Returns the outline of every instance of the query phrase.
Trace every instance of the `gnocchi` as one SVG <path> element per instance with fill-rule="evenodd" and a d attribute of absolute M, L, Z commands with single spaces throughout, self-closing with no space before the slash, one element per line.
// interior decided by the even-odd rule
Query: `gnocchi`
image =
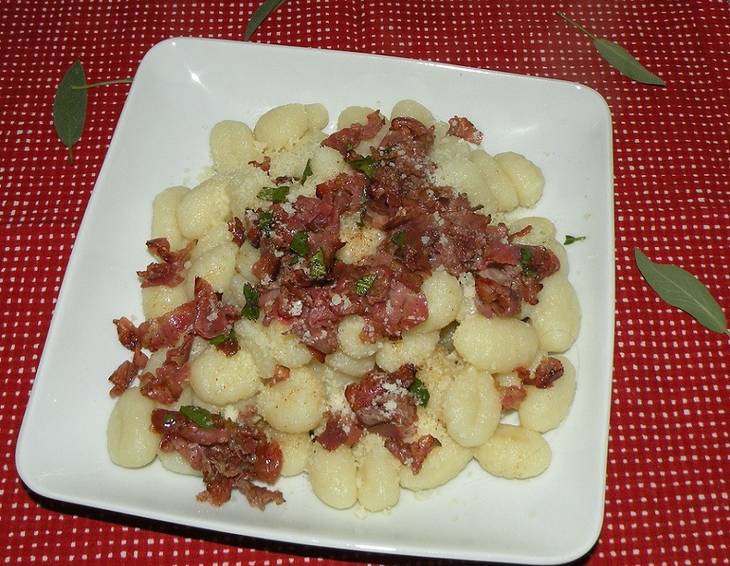
<path fill-rule="evenodd" d="M 282 493 L 250 483 L 305 474 L 316 497 L 330 507 L 381 512 L 399 504 L 402 489 L 418 491 L 436 488 L 458 476 L 473 458 L 490 475 L 517 480 L 537 476 L 549 467 L 552 451 L 542 435 L 567 419 L 576 394 L 577 372 L 568 357 L 550 355 L 567 351 L 578 337 L 581 315 L 576 292 L 568 278 L 567 257 L 549 218 L 502 214 L 535 206 L 546 184 L 539 166 L 517 152 L 490 153 L 478 147 L 482 134 L 464 117 L 441 121 L 419 102 L 402 99 L 387 116 L 368 106 L 350 106 L 339 114 L 336 133 L 326 134 L 330 114 L 322 104 L 294 103 L 268 109 L 252 127 L 238 120 L 225 120 L 211 127 L 209 143 L 213 175 L 192 188 L 172 186 L 154 197 L 150 237 L 168 240 L 170 252 L 159 254 L 159 263 L 140 274 L 145 322 L 138 326 L 126 319 L 115 320 L 119 341 L 135 354 L 110 376 L 116 401 L 107 426 L 107 449 L 113 463 L 134 469 L 158 460 L 168 471 L 202 477 L 207 489 L 200 498 L 220 505 L 233 486 L 255 506 L 284 502 Z M 504 423 L 514 409 L 520 425 Z"/>

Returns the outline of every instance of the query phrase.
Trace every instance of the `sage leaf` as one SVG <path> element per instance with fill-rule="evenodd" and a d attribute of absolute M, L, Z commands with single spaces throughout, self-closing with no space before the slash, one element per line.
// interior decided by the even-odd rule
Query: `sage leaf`
<path fill-rule="evenodd" d="M 710 330 L 720 333 L 728 333 L 726 318 L 721 307 L 712 296 L 706 286 L 690 273 L 679 267 L 669 264 L 653 263 L 639 248 L 635 248 L 634 252 L 636 264 L 646 281 L 664 301 L 687 312 L 701 324 Z"/>
<path fill-rule="evenodd" d="M 74 86 L 86 85 L 84 70 L 81 62 L 77 60 L 69 68 L 58 85 L 53 104 L 53 110 L 54 128 L 60 140 L 68 149 L 68 161 L 73 163 L 73 155 L 72 148 L 79 140 L 83 131 L 86 116 L 88 95 L 86 89 L 75 89 Z"/>
<path fill-rule="evenodd" d="M 594 38 L 592 41 L 596 49 L 602 57 L 622 74 L 640 83 L 659 86 L 666 86 L 666 83 L 659 77 L 648 70 L 635 59 L 633 55 L 620 45 L 604 38 Z"/>
<path fill-rule="evenodd" d="M 270 15 L 270 13 L 277 9 L 285 0 L 265 0 L 256 10 L 253 14 L 247 25 L 244 36 L 244 40 L 248 41 L 262 22 Z"/>
<path fill-rule="evenodd" d="M 648 70 L 629 52 L 623 47 L 617 43 L 597 36 L 571 17 L 562 12 L 557 12 L 558 16 L 565 20 L 568 24 L 577 29 L 589 38 L 602 58 L 622 74 L 640 83 L 658 86 L 666 86 L 666 83 L 659 77 Z"/>

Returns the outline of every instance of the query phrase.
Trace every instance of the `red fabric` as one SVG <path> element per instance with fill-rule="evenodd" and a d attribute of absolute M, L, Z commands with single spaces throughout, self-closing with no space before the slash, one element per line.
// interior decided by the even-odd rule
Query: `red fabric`
<path fill-rule="evenodd" d="M 730 7 L 725 0 L 685 0 L 597 2 L 422 0 L 289 0 L 259 29 L 255 41 L 397 55 L 580 81 L 600 91 L 609 102 L 614 116 L 617 280 L 616 352 L 605 517 L 601 538 L 587 560 L 592 564 L 625 563 L 709 564 L 726 562 L 730 546 L 728 390 L 730 339 L 701 329 L 689 316 L 660 302 L 640 278 L 631 258 L 634 245 L 641 245 L 655 260 L 675 262 L 701 276 L 724 307 L 730 313 L 730 52 Z M 87 126 L 72 167 L 65 162 L 65 151 L 54 135 L 50 111 L 54 90 L 63 70 L 78 56 L 93 80 L 133 75 L 143 54 L 154 44 L 172 35 L 239 39 L 258 1 L 152 2 L 15 0 L 3 3 L 0 20 L 1 55 L 0 172 L 1 259 L 0 376 L 0 554 L 9 563 L 125 562 L 288 564 L 392 561 L 397 559 L 272 543 L 168 526 L 60 504 L 31 495 L 19 481 L 13 463 L 16 438 L 69 253 L 128 89 L 124 86 L 101 89 L 90 98 Z M 618 40 L 668 83 L 667 89 L 644 87 L 626 80 L 602 62 L 587 42 L 553 14 L 557 8 L 567 10 L 598 33 Z"/>

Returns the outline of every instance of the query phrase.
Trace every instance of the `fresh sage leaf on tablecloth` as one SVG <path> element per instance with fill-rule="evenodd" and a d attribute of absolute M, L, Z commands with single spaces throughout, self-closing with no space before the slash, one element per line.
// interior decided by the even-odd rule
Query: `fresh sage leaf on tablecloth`
<path fill-rule="evenodd" d="M 73 89 L 74 86 L 85 84 L 85 74 L 81 62 L 76 60 L 67 71 L 59 84 L 54 98 L 53 109 L 54 128 L 61 141 L 68 149 L 68 161 L 73 163 L 73 155 L 72 148 L 79 140 L 83 131 L 85 121 L 88 95 L 86 90 Z"/>
<path fill-rule="evenodd" d="M 640 249 L 635 248 L 634 252 L 636 264 L 647 282 L 657 293 L 662 299 L 671 305 L 683 310 L 692 316 L 701 324 L 710 330 L 720 333 L 728 333 L 727 322 L 721 307 L 712 296 L 706 286 L 690 273 L 679 267 L 669 264 L 661 264 L 652 262 Z"/>
<path fill-rule="evenodd" d="M 253 14 L 247 25 L 244 36 L 244 40 L 248 41 L 262 22 L 286 0 L 265 0 L 256 10 Z"/>
<path fill-rule="evenodd" d="M 557 15 L 590 38 L 595 48 L 602 57 L 606 61 L 615 68 L 622 74 L 640 83 L 658 86 L 666 86 L 665 82 L 659 77 L 648 70 L 629 52 L 623 47 L 617 43 L 597 36 L 571 17 L 562 12 L 557 12 Z"/>

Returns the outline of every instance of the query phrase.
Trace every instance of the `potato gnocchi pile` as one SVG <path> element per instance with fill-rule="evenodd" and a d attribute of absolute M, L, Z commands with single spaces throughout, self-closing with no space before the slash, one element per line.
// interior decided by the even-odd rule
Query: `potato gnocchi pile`
<path fill-rule="evenodd" d="M 178 186 L 165 189 L 154 199 L 150 250 L 162 260 L 140 273 L 145 323 L 137 327 L 125 319 L 115 321 L 121 342 L 135 354 L 111 376 L 117 398 L 108 426 L 108 451 L 113 463 L 135 469 L 156 460 L 173 472 L 203 476 L 211 503 L 212 482 L 240 491 L 260 507 L 254 482 L 306 473 L 316 496 L 329 506 L 343 510 L 358 504 L 370 512 L 382 511 L 397 505 L 402 488 L 417 491 L 435 488 L 456 477 L 473 458 L 491 475 L 523 479 L 541 474 L 550 465 L 551 449 L 541 434 L 557 427 L 569 412 L 576 388 L 576 372 L 564 353 L 575 342 L 580 326 L 580 306 L 569 279 L 567 256 L 548 218 L 515 216 L 516 211 L 533 206 L 542 195 L 544 180 L 538 166 L 513 151 L 492 156 L 460 134 L 464 118 L 442 123 L 416 101 L 397 102 L 388 119 L 365 107 L 348 107 L 339 116 L 336 129 L 347 132 L 345 145 L 327 142 L 328 111 L 320 104 L 291 104 L 273 108 L 260 117 L 252 131 L 244 122 L 222 121 L 209 133 L 214 174 L 193 188 Z M 423 148 L 429 167 L 414 158 L 405 163 L 436 199 L 447 194 L 467 196 L 470 219 L 495 226 L 495 249 L 519 255 L 501 271 L 492 266 L 461 271 L 432 262 L 416 288 L 407 288 L 408 269 L 392 268 L 409 262 L 408 247 L 435 245 L 430 234 L 413 244 L 390 220 L 377 223 L 374 209 L 356 201 L 339 216 L 339 244 L 332 249 L 301 229 L 263 251 L 265 238 L 280 237 L 269 224 L 293 218 L 335 183 L 337 191 L 349 190 L 355 181 L 367 187 L 396 151 L 404 159 L 414 157 L 388 142 L 404 134 L 415 156 Z M 331 334 L 313 337 L 312 306 L 293 299 L 282 308 L 281 271 L 288 277 L 306 277 L 309 285 L 332 286 L 332 272 L 353 273 L 354 291 L 327 295 L 328 307 L 338 314 Z M 271 470 L 237 462 L 237 476 L 222 477 L 216 461 L 195 459 L 195 447 L 232 442 L 237 430 L 260 432 L 254 461 L 265 447 Z M 377 423 L 373 426 L 352 404 L 352 387 L 369 376 L 393 374 L 411 367 L 416 378 L 402 382 L 387 377 L 378 382 Z M 378 321 L 351 305 L 383 291 L 387 308 L 404 310 L 397 327 L 388 311 Z M 375 275 L 381 255 L 405 285 L 397 288 Z M 538 255 L 556 259 L 553 269 L 534 280 Z M 415 439 L 432 439 L 420 462 L 414 463 Z M 337 446 L 322 441 L 325 429 L 339 426 Z M 264 252 L 282 264 L 274 270 L 262 267 Z M 407 299 L 395 305 L 391 297 L 407 292 Z M 516 412 L 520 425 L 503 422 Z M 411 417 L 396 421 L 404 408 Z M 310 325 L 295 326 L 306 315 Z M 300 250 L 301 231 L 307 248 Z"/>

